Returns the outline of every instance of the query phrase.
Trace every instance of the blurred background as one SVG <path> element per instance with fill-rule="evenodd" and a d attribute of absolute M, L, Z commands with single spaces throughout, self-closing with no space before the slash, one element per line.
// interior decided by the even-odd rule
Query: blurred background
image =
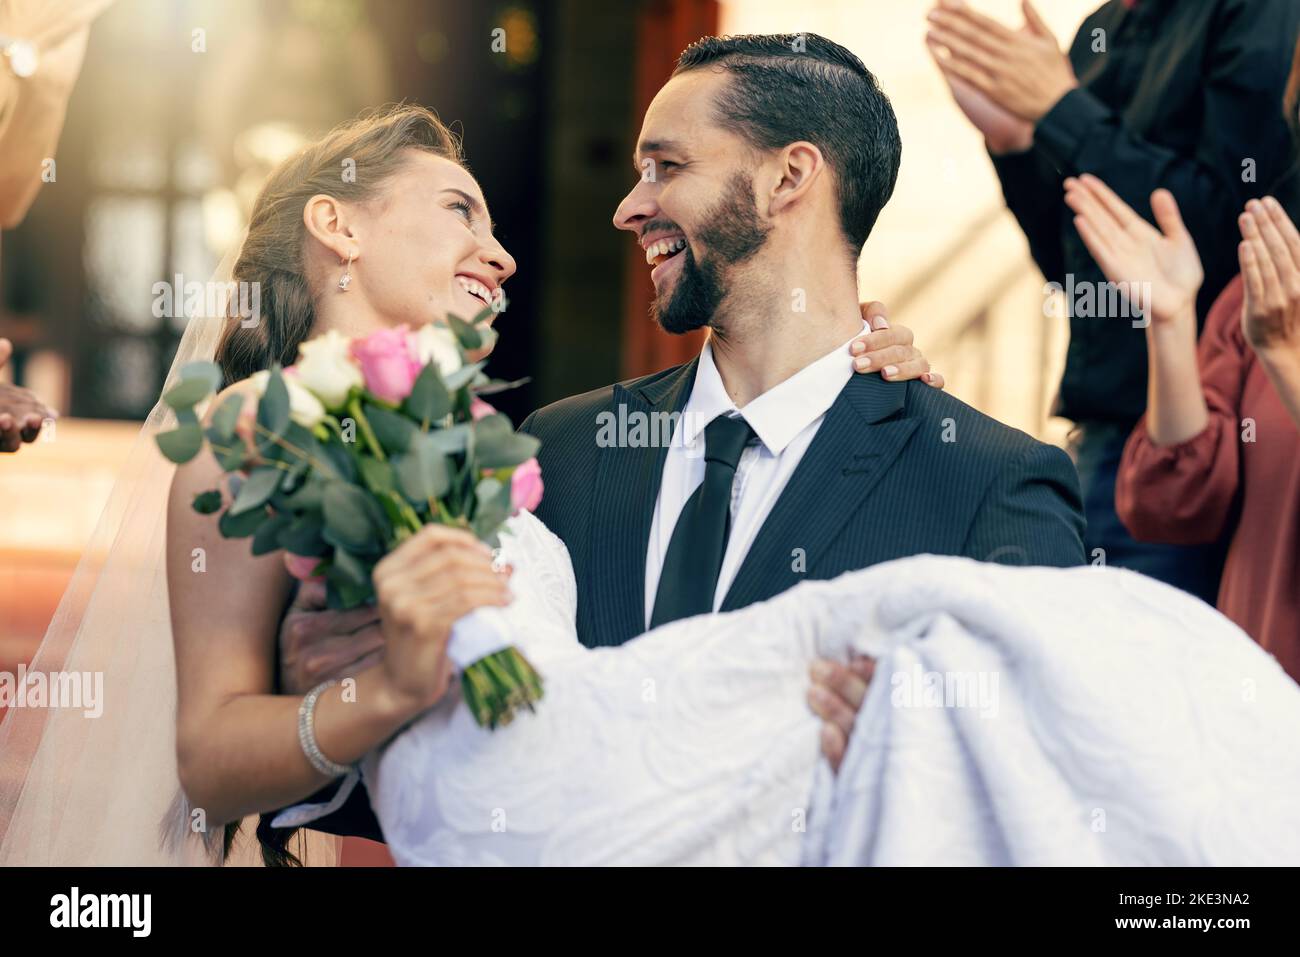
<path fill-rule="evenodd" d="M 884 300 L 963 401 L 1048 441 L 1061 442 L 1066 424 L 1047 416 L 1065 350 L 1065 321 L 1045 316 L 1043 282 L 1003 201 L 981 139 L 957 110 L 923 43 L 926 0 L 286 0 L 117 0 L 95 20 L 57 151 L 56 179 L 44 185 L 25 221 L 0 241 L 0 335 L 13 340 L 17 353 L 5 375 L 32 389 L 64 415 L 38 442 L 0 460 L 0 671 L 31 658 L 142 419 L 158 395 L 184 323 L 152 315 L 154 282 L 206 280 L 236 241 L 264 174 L 303 142 L 367 108 L 402 99 L 428 105 L 462 132 L 472 170 L 483 186 L 503 242 L 519 263 L 490 371 L 503 378 L 532 377 L 531 383 L 497 403 L 515 419 L 556 398 L 678 363 L 698 350 L 700 340 L 668 338 L 646 316 L 652 289 L 639 250 L 609 222 L 633 175 L 629 159 L 642 112 L 687 43 L 709 33 L 819 32 L 853 49 L 877 75 L 896 106 L 904 144 L 900 183 L 860 261 L 861 298 Z M 1040 7 L 1064 46 L 1097 0 L 1041 0 Z M 1020 23 L 1016 0 L 980 0 L 978 7 L 1010 24 Z M 497 27 L 506 49 L 491 49 Z"/>

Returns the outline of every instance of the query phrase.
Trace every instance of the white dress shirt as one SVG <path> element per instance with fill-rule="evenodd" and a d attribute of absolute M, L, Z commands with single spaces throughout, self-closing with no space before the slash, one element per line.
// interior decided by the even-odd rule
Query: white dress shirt
<path fill-rule="evenodd" d="M 706 343 L 699 359 L 694 384 L 667 451 L 648 544 L 645 581 L 645 616 L 648 629 L 666 553 L 681 510 L 704 479 L 705 428 L 718 414 L 742 415 L 756 435 L 740 457 L 732 487 L 730 532 L 714 597 L 714 611 L 720 606 L 756 536 L 816 434 L 825 415 L 854 372 L 848 347 L 852 338 L 738 410 L 727 393 L 713 359 L 711 344 Z"/>

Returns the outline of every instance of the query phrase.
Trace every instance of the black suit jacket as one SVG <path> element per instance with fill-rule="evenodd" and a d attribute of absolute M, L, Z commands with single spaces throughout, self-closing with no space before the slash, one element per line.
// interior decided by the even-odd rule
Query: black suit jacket
<path fill-rule="evenodd" d="M 1084 563 L 1083 521 L 1076 472 L 1066 454 L 984 415 L 952 397 L 918 382 L 889 382 L 876 375 L 854 375 L 840 393 L 753 543 L 720 607 L 724 612 L 770 598 L 806 579 L 825 579 L 891 559 L 922 553 L 956 555 L 1009 564 L 1066 566 Z M 645 631 L 644 575 L 649 536 L 674 415 L 682 409 L 694 383 L 696 360 L 676 368 L 559 401 L 528 416 L 520 430 L 538 436 L 545 493 L 536 515 L 568 545 L 578 584 L 578 633 L 584 646 L 617 645 Z"/>
<path fill-rule="evenodd" d="M 840 393 L 758 534 L 721 606 L 725 612 L 769 598 L 806 579 L 825 579 L 891 559 L 924 553 L 958 555 L 1008 564 L 1065 566 L 1084 563 L 1083 522 L 1076 471 L 1066 455 L 926 385 L 854 374 Z M 559 401 L 530 415 L 519 429 L 543 440 L 539 455 L 546 490 L 536 514 L 568 547 L 578 581 L 578 636 L 587 647 L 618 645 L 645 631 L 644 576 L 650 529 L 672 425 L 694 386 L 696 361 L 675 368 Z M 382 839 L 363 789 L 358 787 L 342 809 L 312 825 L 316 829 Z"/>

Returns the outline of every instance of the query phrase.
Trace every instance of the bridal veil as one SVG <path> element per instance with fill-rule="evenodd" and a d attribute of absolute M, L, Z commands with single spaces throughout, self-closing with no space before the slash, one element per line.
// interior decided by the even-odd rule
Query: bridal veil
<path fill-rule="evenodd" d="M 219 863 L 207 848 L 221 845 L 191 832 L 189 816 L 174 803 L 179 793 L 175 743 L 177 693 L 166 578 L 166 504 L 174 468 L 158 451 L 154 435 L 174 424 L 173 412 L 159 399 L 146 419 L 27 674 L 102 677 L 102 707 L 98 716 L 79 708 L 13 707 L 0 725 L 0 866 L 43 865 L 170 865 Z M 223 309 L 192 313 L 166 379 L 164 394 L 187 363 L 213 358 L 225 319 Z M 294 849 L 305 864 L 334 864 L 337 838 L 301 831 L 302 845 Z M 246 821 L 226 863 L 260 863 L 253 820 Z M 230 280 L 236 253 L 225 257 L 208 289 L 222 290 L 222 306 L 234 287 Z"/>

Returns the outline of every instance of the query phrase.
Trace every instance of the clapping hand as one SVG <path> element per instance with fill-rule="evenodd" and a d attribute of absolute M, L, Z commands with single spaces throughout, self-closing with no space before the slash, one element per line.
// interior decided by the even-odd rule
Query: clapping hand
<path fill-rule="evenodd" d="M 1026 24 L 1015 31 L 972 9 L 961 0 L 942 0 L 928 15 L 930 26 L 926 39 L 930 49 L 964 111 L 989 139 L 994 152 L 1027 149 L 1032 143 L 1032 126 L 1042 119 L 1064 95 L 1079 85 L 1071 63 L 1047 25 L 1029 0 L 1021 2 Z M 1016 126 L 1012 121 L 1017 119 L 1028 126 Z"/>
<path fill-rule="evenodd" d="M 1244 337 L 1257 352 L 1290 353 L 1293 357 L 1300 355 L 1300 233 L 1276 199 L 1269 197 L 1262 201 L 1252 200 L 1239 219 L 1243 240 L 1239 247 L 1239 259 L 1245 287 L 1245 301 L 1242 318 Z"/>
<path fill-rule="evenodd" d="M 1159 229 L 1144 220 L 1103 182 L 1095 176 L 1085 174 L 1065 181 L 1066 203 L 1076 215 L 1074 222 L 1083 241 L 1108 280 L 1117 284 L 1138 284 L 1150 290 L 1149 316 L 1156 326 L 1178 320 L 1189 320 L 1195 330 L 1195 302 L 1205 274 L 1193 240 L 1183 222 L 1176 200 L 1167 190 L 1158 190 L 1152 195 L 1151 204 Z"/>

